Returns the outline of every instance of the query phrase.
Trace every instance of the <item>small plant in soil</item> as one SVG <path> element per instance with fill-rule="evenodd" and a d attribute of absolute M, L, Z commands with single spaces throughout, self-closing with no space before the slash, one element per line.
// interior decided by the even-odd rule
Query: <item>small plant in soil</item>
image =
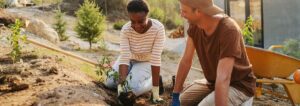
<path fill-rule="evenodd" d="M 25 37 L 27 36 L 23 35 L 20 34 L 21 30 L 21 28 L 20 30 L 22 24 L 20 20 L 18 19 L 16 19 L 15 23 L 11 26 L 12 34 L 9 36 L 7 38 L 12 48 L 12 51 L 10 52 L 10 56 L 13 61 L 13 63 L 20 61 L 21 57 L 21 48 L 22 50 L 21 44 L 20 46 L 21 41 L 25 42 L 27 38 Z"/>
<path fill-rule="evenodd" d="M 112 77 L 115 83 L 117 83 L 119 78 L 119 75 L 118 70 L 114 70 L 112 67 L 112 61 L 110 57 L 108 56 L 103 56 L 98 62 L 97 68 L 96 70 L 96 74 L 100 77 L 99 80 L 101 82 L 103 82 L 107 80 L 107 78 L 111 78 Z M 122 87 L 126 88 L 127 90 L 131 90 L 131 86 L 130 88 L 129 84 L 127 80 L 122 83 Z M 132 78 L 131 74 L 129 77 L 130 81 Z"/>
<path fill-rule="evenodd" d="M 113 71 L 113 69 L 111 65 L 111 58 L 108 56 L 103 56 L 102 58 L 98 60 L 98 63 L 96 73 L 99 77 L 100 75 L 100 79 L 98 79 L 102 82 L 103 82 L 105 77 L 107 78 L 109 76 L 108 74 Z M 114 73 L 113 75 L 117 82 L 118 77 L 118 73 Z"/>

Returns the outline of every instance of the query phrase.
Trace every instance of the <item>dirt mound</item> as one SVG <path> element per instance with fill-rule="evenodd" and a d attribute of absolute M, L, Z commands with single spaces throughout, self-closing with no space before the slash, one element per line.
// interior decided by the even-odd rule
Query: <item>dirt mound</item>
<path fill-rule="evenodd" d="M 40 105 L 116 105 L 118 104 L 114 98 L 115 94 L 114 92 L 105 90 L 102 85 L 101 87 L 94 83 L 92 79 L 81 72 L 77 69 L 72 68 L 72 66 L 61 65 L 58 57 L 46 56 L 40 57 L 30 52 L 22 55 L 23 61 L 13 64 L 10 58 L 6 55 L 0 55 L 0 101 L 1 105 L 19 105 L 26 106 L 31 105 L 35 106 Z"/>

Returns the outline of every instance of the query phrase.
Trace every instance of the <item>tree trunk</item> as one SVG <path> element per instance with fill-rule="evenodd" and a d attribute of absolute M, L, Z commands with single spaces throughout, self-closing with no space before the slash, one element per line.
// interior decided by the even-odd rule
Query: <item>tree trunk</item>
<path fill-rule="evenodd" d="M 89 48 L 91 51 L 92 45 L 92 41 L 90 39 L 89 43 L 90 47 Z"/>

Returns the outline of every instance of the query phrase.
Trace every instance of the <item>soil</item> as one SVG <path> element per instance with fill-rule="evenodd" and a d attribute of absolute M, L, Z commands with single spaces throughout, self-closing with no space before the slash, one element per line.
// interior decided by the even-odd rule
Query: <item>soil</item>
<path fill-rule="evenodd" d="M 37 49 L 23 50 L 26 51 L 22 55 L 23 62 L 13 63 L 8 55 L 11 50 L 6 40 L 5 36 L 9 35 L 10 31 L 7 27 L 0 27 L 0 103 L 5 106 L 14 105 L 28 106 L 43 105 L 114 105 L 112 106 L 119 105 L 116 95 L 116 90 L 112 90 L 106 89 L 104 85 L 82 72 L 82 70 L 75 68 L 76 64 L 70 65 L 61 64 L 60 57 L 53 55 L 36 55 L 35 53 Z M 166 102 L 159 104 L 152 104 L 150 100 L 150 92 L 136 98 L 135 105 L 139 106 L 150 105 L 169 106 L 171 103 L 172 81 L 172 76 L 176 75 L 177 65 L 180 59 L 180 54 L 174 50 L 172 50 L 177 47 L 171 47 L 173 42 L 178 42 L 178 39 L 173 41 L 169 39 L 167 42 L 167 48 L 173 48 L 164 51 L 162 58 L 163 64 L 161 74 L 163 77 L 163 82 L 165 91 L 161 96 Z M 77 38 L 76 39 L 76 34 L 72 29 L 76 18 L 72 16 L 66 16 L 66 20 L 70 23 L 67 28 L 67 35 L 71 36 L 68 41 L 61 42 L 58 44 L 53 44 L 33 35 L 28 36 L 46 44 L 52 45 L 82 56 L 83 57 L 96 61 L 104 55 L 109 55 L 116 59 L 119 55 L 118 51 L 102 50 L 86 50 L 88 43 Z M 53 24 L 54 19 L 48 16 L 55 14 L 51 11 L 42 12 L 37 8 L 19 8 L 17 9 L 11 9 L 7 11 L 23 14 L 28 17 L 34 17 L 43 20 L 48 24 Z M 276 97 L 267 93 L 263 93 L 263 96 L 254 99 L 254 106 L 287 106 L 291 105 L 289 100 Z M 194 80 L 204 78 L 199 63 L 194 61 L 193 66 L 201 70 L 191 70 L 185 82 L 185 86 L 189 84 Z M 278 92 L 281 94 L 286 95 L 281 85 L 265 85 L 263 88 Z M 74 41 L 82 50 L 74 50 L 69 43 L 73 44 Z M 107 31 L 108 35 L 118 36 L 119 31 Z M 184 38 L 180 38 L 180 40 L 184 40 Z M 24 46 L 29 46 L 25 44 Z"/>

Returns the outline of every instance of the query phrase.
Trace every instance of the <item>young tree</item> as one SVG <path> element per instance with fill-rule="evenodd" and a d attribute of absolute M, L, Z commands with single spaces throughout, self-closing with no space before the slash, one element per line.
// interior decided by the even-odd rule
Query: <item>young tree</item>
<path fill-rule="evenodd" d="M 20 45 L 20 40 L 26 41 L 24 40 L 26 40 L 26 36 L 23 35 L 22 37 L 20 34 L 21 30 L 20 28 L 22 24 L 20 20 L 18 19 L 16 19 L 15 24 L 14 24 L 11 26 L 12 32 L 11 36 L 8 36 L 7 38 L 12 48 L 12 51 L 10 53 L 10 57 L 12 58 L 13 62 L 20 61 L 21 57 L 21 51 L 22 47 Z"/>
<path fill-rule="evenodd" d="M 65 22 L 63 18 L 65 14 L 66 13 L 64 13 L 59 9 L 57 10 L 56 11 L 56 16 L 55 14 L 56 23 L 54 24 L 54 28 L 58 34 L 59 36 L 60 41 L 64 41 L 68 39 L 69 37 L 65 35 L 66 29 L 66 23 L 67 25 L 66 20 Z"/>
<path fill-rule="evenodd" d="M 94 1 L 85 0 L 82 6 L 80 6 L 80 9 L 76 12 L 77 20 L 77 24 L 75 28 L 75 31 L 78 33 L 79 37 L 80 38 L 85 40 L 89 42 L 90 48 L 91 50 L 92 46 L 92 43 L 97 41 L 102 38 L 101 36 L 105 29 L 105 17 L 101 12 L 99 9 L 99 8 L 95 3 Z"/>

